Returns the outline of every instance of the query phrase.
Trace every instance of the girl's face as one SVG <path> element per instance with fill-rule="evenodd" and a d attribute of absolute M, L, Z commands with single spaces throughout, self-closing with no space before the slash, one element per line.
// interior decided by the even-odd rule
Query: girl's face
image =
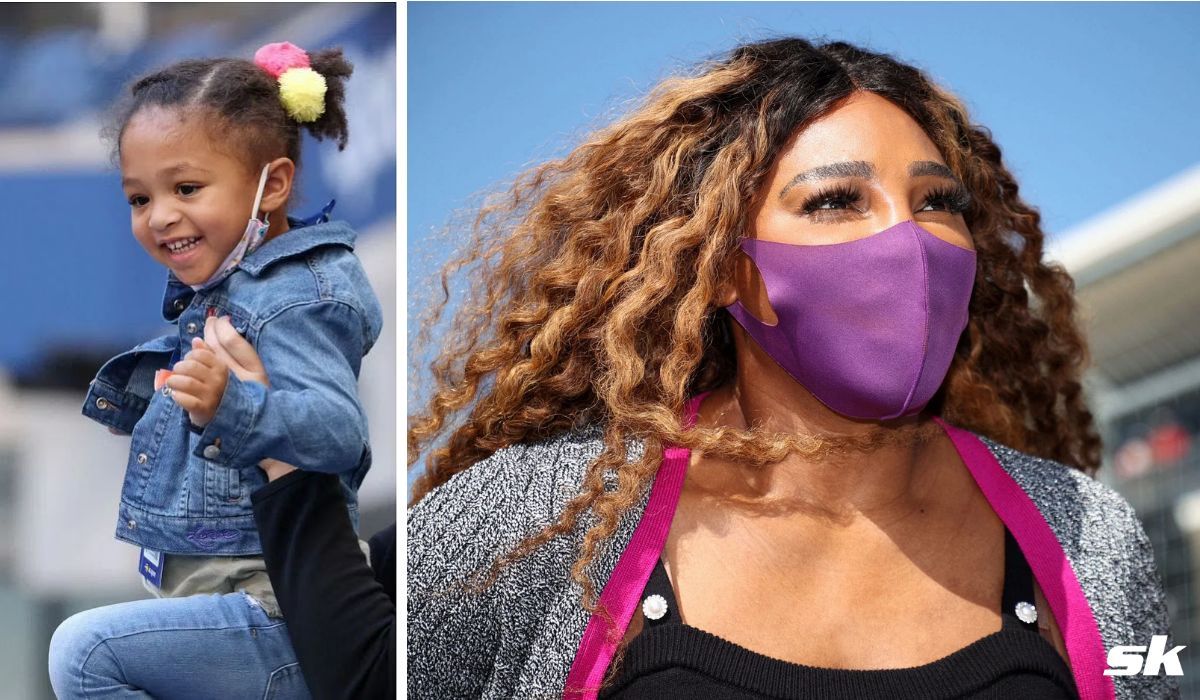
<path fill-rule="evenodd" d="M 153 258 L 167 267 L 185 284 L 196 285 L 208 280 L 240 240 L 250 217 L 259 176 L 233 154 L 224 153 L 213 144 L 204 125 L 174 109 L 147 108 L 134 115 L 127 125 L 120 143 L 120 161 L 123 189 L 130 205 L 133 235 Z"/>
<path fill-rule="evenodd" d="M 853 94 L 843 105 L 812 123 L 793 137 L 771 170 L 751 212 L 751 235 L 758 239 L 801 245 L 837 244 L 866 237 L 911 219 L 935 236 L 962 248 L 973 249 L 973 242 L 962 214 L 969 198 L 964 187 L 945 164 L 936 145 L 906 112 L 879 95 L 868 92 Z M 737 297 L 756 317 L 768 323 L 776 322 L 757 272 L 747 255 L 739 255 L 734 282 Z"/>

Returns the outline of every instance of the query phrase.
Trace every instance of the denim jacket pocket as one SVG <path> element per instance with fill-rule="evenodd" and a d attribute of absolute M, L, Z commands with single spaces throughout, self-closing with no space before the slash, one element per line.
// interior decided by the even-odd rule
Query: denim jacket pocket
<path fill-rule="evenodd" d="M 174 351 L 178 348 L 178 337 L 172 334 L 154 338 L 112 358 L 103 365 L 90 385 L 82 410 L 83 415 L 103 424 L 129 434 L 145 412 L 154 393 L 154 377 L 157 370 L 166 368 Z"/>
<path fill-rule="evenodd" d="M 264 483 L 266 479 L 256 478 L 262 474 L 256 470 L 246 470 L 223 466 L 210 461 L 192 457 L 203 463 L 204 485 L 203 513 L 189 513 L 189 515 L 201 515 L 205 517 L 232 517 L 241 516 L 251 509 L 250 494 Z"/>

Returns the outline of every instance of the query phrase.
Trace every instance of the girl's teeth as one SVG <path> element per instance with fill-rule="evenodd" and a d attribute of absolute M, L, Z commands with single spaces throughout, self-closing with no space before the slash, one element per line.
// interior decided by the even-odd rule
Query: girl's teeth
<path fill-rule="evenodd" d="M 186 239 L 185 240 L 166 245 L 171 253 L 179 253 L 188 250 L 198 243 L 199 239 L 197 238 Z"/>

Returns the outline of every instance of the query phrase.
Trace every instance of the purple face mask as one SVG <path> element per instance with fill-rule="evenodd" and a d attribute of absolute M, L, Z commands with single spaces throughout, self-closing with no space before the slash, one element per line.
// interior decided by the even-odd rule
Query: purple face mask
<path fill-rule="evenodd" d="M 852 418 L 886 420 L 918 413 L 936 393 L 950 365 L 959 338 L 966 325 L 976 269 L 976 253 L 941 240 L 910 220 L 865 238 L 831 245 L 797 245 L 744 238 L 740 247 L 753 260 L 762 278 L 778 323 L 772 327 L 753 317 L 739 301 L 726 308 L 757 344 L 792 377 L 832 410 Z"/>

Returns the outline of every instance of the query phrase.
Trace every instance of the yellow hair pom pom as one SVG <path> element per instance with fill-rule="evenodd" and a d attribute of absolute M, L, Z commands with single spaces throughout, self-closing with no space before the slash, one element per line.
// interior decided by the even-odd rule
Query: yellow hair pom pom
<path fill-rule="evenodd" d="M 325 112 L 325 96 L 327 88 L 325 78 L 311 68 L 303 67 L 286 69 L 278 78 L 281 102 L 290 116 L 298 122 L 313 122 Z"/>

